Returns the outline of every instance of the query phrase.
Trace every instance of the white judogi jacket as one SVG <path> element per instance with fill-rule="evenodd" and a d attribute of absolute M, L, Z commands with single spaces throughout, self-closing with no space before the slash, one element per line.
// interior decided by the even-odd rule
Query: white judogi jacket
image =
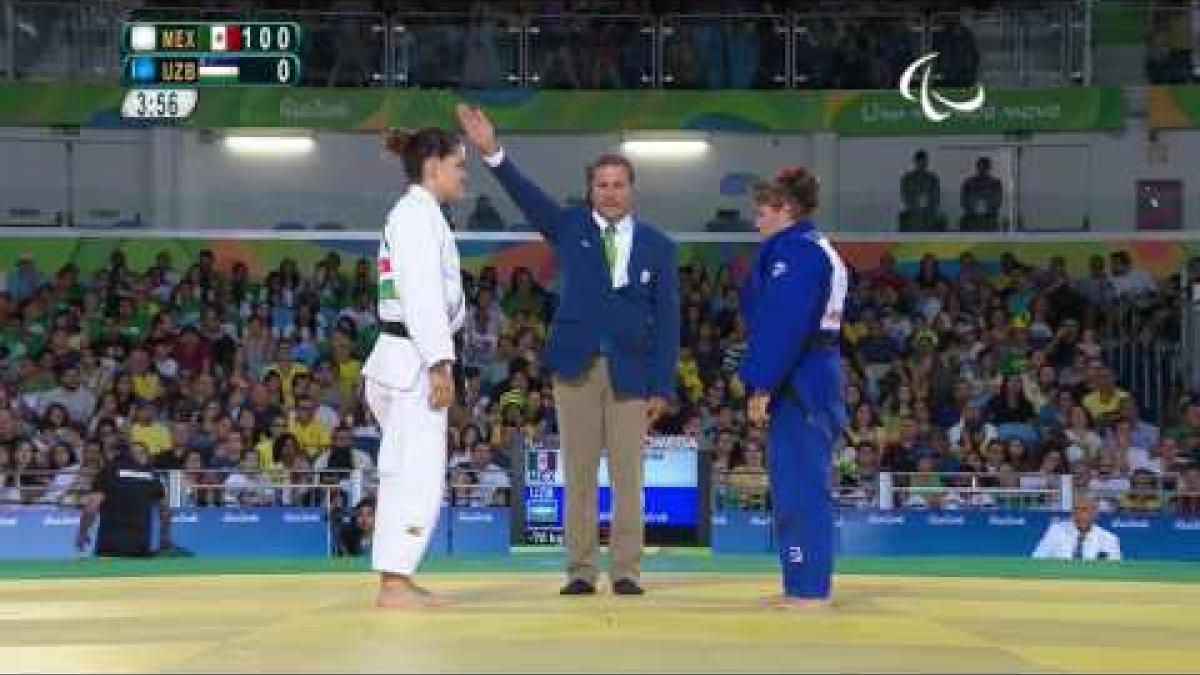
<path fill-rule="evenodd" d="M 380 242 L 377 262 L 379 299 L 378 312 L 382 322 L 404 322 L 412 339 L 405 340 L 382 332 L 363 368 L 364 376 L 393 388 L 410 389 L 417 385 L 419 374 L 438 362 L 455 359 L 453 334 L 463 326 L 465 312 L 459 258 L 455 240 L 438 202 L 426 189 L 414 183 L 389 213 Z"/>

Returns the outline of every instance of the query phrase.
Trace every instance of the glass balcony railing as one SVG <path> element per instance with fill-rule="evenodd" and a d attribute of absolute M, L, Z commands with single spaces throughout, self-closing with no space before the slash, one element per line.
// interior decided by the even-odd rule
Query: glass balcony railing
<path fill-rule="evenodd" d="M 616 89 L 652 86 L 655 81 L 655 25 L 645 17 L 634 15 L 558 15 L 554 16 L 537 16 L 530 19 L 527 29 L 528 71 L 525 81 L 530 85 L 545 88 L 590 89 Z"/>
<path fill-rule="evenodd" d="M 922 53 L 924 42 L 925 25 L 914 15 L 890 14 L 853 14 L 839 17 L 824 15 L 801 15 L 796 17 L 793 29 L 794 69 L 795 87 L 816 88 L 870 89 L 895 87 L 904 68 Z"/>
<path fill-rule="evenodd" d="M 663 86 L 698 89 L 755 89 L 788 87 L 790 81 L 789 44 L 789 28 L 786 16 L 778 15 L 707 16 L 672 15 L 664 18 L 662 29 Z"/>
<path fill-rule="evenodd" d="M 1196 47 L 1196 25 L 1200 15 L 1191 3 L 1156 3 L 1145 12 L 1145 77 L 1148 82 L 1154 84 L 1185 84 L 1195 82 L 1200 71 L 1195 61 Z"/>
<path fill-rule="evenodd" d="M 454 15 L 411 15 L 392 20 L 390 31 L 390 61 L 392 68 L 391 82 L 398 86 L 490 88 L 505 87 L 521 84 L 521 28 L 507 16 L 489 13 L 482 13 L 473 17 Z"/>
<path fill-rule="evenodd" d="M 106 5 L 93 6 L 87 3 L 22 3 L 2 2 L 0 6 L 0 76 L 30 81 L 74 80 L 91 81 L 114 81 L 119 78 L 119 40 L 125 12 L 118 8 Z"/>
<path fill-rule="evenodd" d="M 817 13 L 805 10 L 731 14 L 669 13 L 596 14 L 580 11 L 522 14 L 488 3 L 474 3 L 457 12 L 419 13 L 400 5 L 386 12 L 328 12 L 245 9 L 130 7 L 117 3 L 23 2 L 0 0 L 0 79 L 118 82 L 121 26 L 124 21 L 289 20 L 304 25 L 307 35 L 303 84 L 313 86 L 532 87 L 598 89 L 652 87 L 709 89 L 832 88 L 893 88 L 905 66 L 922 53 L 937 49 L 939 84 L 972 83 L 977 75 L 985 84 L 997 86 L 1055 86 L 1086 83 L 1090 56 L 1097 46 L 1130 45 L 1137 49 L 1108 49 L 1122 63 L 1104 70 L 1126 80 L 1177 82 L 1193 79 L 1194 9 L 1178 0 L 1136 3 L 1118 21 L 1110 17 L 1121 2 L 1104 2 L 1094 13 L 1078 2 L 996 3 L 996 9 L 926 12 L 916 9 L 862 10 Z M 1092 33 L 1116 41 L 1089 44 Z M 1143 30 L 1122 27 L 1135 17 Z"/>
<path fill-rule="evenodd" d="M 391 69 L 391 59 L 387 47 L 387 22 L 382 14 L 353 14 L 321 13 L 308 15 L 292 15 L 291 20 L 299 20 L 305 33 L 304 48 L 301 54 L 302 72 L 302 84 L 307 86 L 352 87 L 377 86 L 385 84 Z"/>
<path fill-rule="evenodd" d="M 0 81 L 11 80 L 13 76 L 13 46 L 16 32 L 15 19 L 15 8 L 9 3 L 0 3 Z"/>

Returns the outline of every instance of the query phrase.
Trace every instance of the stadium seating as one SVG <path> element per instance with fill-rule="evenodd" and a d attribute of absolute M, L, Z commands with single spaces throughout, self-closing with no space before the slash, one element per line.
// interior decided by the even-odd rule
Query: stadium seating
<path fill-rule="evenodd" d="M 373 317 L 354 309 L 371 301 L 372 283 L 351 283 L 341 272 L 306 278 L 289 259 L 263 278 L 232 278 L 224 261 L 204 253 L 182 273 L 157 266 L 133 270 L 115 253 L 104 273 L 82 279 L 68 267 L 52 278 L 29 264 L 11 272 L 1 306 L 0 368 L 5 374 L 0 406 L 0 496 L 9 502 L 72 503 L 88 486 L 91 475 L 124 443 L 144 443 L 160 469 L 203 470 L 189 476 L 188 505 L 265 503 L 327 503 L 347 471 L 372 467 L 378 437 L 358 395 L 361 363 L 374 340 Z M 1200 403 L 1173 407 L 1152 423 L 1141 418 L 1135 399 L 1118 386 L 1106 390 L 1107 368 L 1091 332 L 1110 330 L 1101 312 L 1086 313 L 1096 325 L 1048 340 L 1059 329 L 1004 310 L 983 315 L 930 305 L 930 298 L 987 291 L 997 308 L 1024 276 L 1040 294 L 1054 281 L 1040 271 L 1023 265 L 979 279 L 936 273 L 910 278 L 890 268 L 857 272 L 844 330 L 851 426 L 837 455 L 834 489 L 843 505 L 880 506 L 880 473 L 892 474 L 895 504 L 933 508 L 994 507 L 998 501 L 981 493 L 1009 488 L 1007 506 L 1056 509 L 1053 485 L 1067 475 L 1080 486 L 1109 491 L 1112 509 L 1136 503 L 1129 495 L 1152 489 L 1162 509 L 1194 503 L 1178 477 L 1200 463 Z M 505 472 L 529 443 L 553 442 L 557 431 L 549 379 L 523 355 L 540 351 L 555 296 L 520 271 L 504 282 L 487 269 L 464 277 L 471 302 L 462 341 L 465 375 L 479 378 L 479 391 L 454 408 L 448 501 L 469 505 L 509 503 L 512 477 L 480 487 L 481 472 Z M 730 270 L 691 264 L 681 269 L 684 355 L 679 366 L 678 406 L 653 431 L 696 436 L 721 500 L 746 509 L 769 506 L 760 435 L 746 425 L 741 386 L 733 372 L 744 346 Z M 471 466 L 467 457 L 478 442 L 492 452 L 494 466 Z M 315 419 L 302 422 L 297 409 L 306 401 L 315 403 Z M 894 356 L 884 364 L 869 361 L 882 345 Z M 339 427 L 346 427 L 345 446 L 330 452 Z M 1134 488 L 1129 480 L 1138 469 L 1150 473 Z M 1013 400 L 1003 402 L 1005 381 L 1013 382 Z M 979 414 L 968 423 L 961 420 L 972 406 Z M 84 306 L 110 307 L 89 315 Z"/>

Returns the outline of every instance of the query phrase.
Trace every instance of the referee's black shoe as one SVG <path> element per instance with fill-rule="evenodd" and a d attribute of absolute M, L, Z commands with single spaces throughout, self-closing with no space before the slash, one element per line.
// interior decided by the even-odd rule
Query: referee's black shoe
<path fill-rule="evenodd" d="M 616 595 L 633 596 L 638 596 L 646 594 L 644 590 L 636 581 L 628 578 L 616 580 L 613 584 L 613 590 Z"/>
<path fill-rule="evenodd" d="M 568 596 L 583 595 L 592 595 L 596 593 L 596 588 L 594 584 L 582 579 L 575 579 L 566 584 L 560 591 L 560 595 Z"/>

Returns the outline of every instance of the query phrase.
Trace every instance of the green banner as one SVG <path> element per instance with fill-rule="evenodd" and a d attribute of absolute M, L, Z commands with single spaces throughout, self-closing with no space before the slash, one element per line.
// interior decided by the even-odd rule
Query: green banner
<path fill-rule="evenodd" d="M 174 123 L 194 127 L 237 127 L 377 130 L 390 126 L 452 125 L 454 104 L 466 99 L 485 108 L 501 130 L 513 132 L 609 132 L 630 129 L 716 129 L 728 131 L 815 131 L 821 127 L 823 92 L 779 91 L 761 92 L 741 91 L 689 92 L 659 90 L 583 91 L 497 90 L 461 93 L 449 90 L 305 88 L 200 88 L 198 105 L 190 119 Z M 152 123 L 120 119 L 120 106 L 125 90 L 117 86 L 0 85 L 0 126 L 38 126 L 71 125 L 99 127 L 138 126 Z"/>
<path fill-rule="evenodd" d="M 1118 87 L 1093 87 L 1087 88 L 1026 89 L 1016 90 L 987 90 L 984 103 L 980 110 L 970 113 L 955 112 L 933 101 L 937 109 L 953 114 L 939 123 L 926 119 L 920 104 L 906 100 L 897 92 L 830 92 L 826 112 L 826 126 L 842 135 L 860 136 L 913 135 L 967 133 L 994 133 L 1020 131 L 1059 131 L 1121 128 L 1125 113 L 1123 92 Z M 964 101 L 974 96 L 974 90 L 939 90 L 942 96 L 953 101 Z"/>
<path fill-rule="evenodd" d="M 1133 46 L 1143 44 L 1146 39 L 1146 27 L 1153 8 L 1151 3 L 1130 2 L 1132 0 L 1100 0 L 1095 4 L 1094 14 L 1095 20 L 1094 27 L 1096 44 L 1100 46 Z M 1179 6 L 1175 8 L 1157 9 L 1158 17 L 1173 19 L 1177 21 L 1190 22 L 1190 7 Z"/>
<path fill-rule="evenodd" d="M 452 108 L 458 101 L 469 100 L 484 107 L 503 132 L 612 132 L 635 129 L 656 130 L 676 129 L 796 133 L 830 130 L 844 135 L 881 135 L 1078 130 L 1119 127 L 1123 121 L 1124 99 L 1119 88 L 1083 88 L 989 91 L 983 110 L 971 114 L 957 113 L 940 124 L 923 119 L 920 106 L 892 92 L 776 90 L 675 91 L 671 90 L 580 91 L 508 89 L 473 92 L 411 89 L 271 88 L 200 88 L 198 106 L 191 117 L 182 121 L 149 122 L 121 119 L 120 106 L 126 89 L 103 85 L 0 85 L 0 126 L 42 126 L 131 127 L 165 124 L 204 127 L 312 128 L 374 131 L 391 126 L 453 125 Z M 960 98 L 961 93 L 946 91 L 942 95 Z"/>
<path fill-rule="evenodd" d="M 483 106 L 501 130 L 513 132 L 609 132 L 630 129 L 716 129 L 738 131 L 812 131 L 820 128 L 823 95 L 804 92 L 681 92 L 658 90 L 594 91 L 555 91 L 503 90 L 463 94 L 447 90 L 414 90 L 299 88 L 250 90 L 232 89 L 201 91 L 197 113 L 186 123 L 197 126 L 303 127 L 376 130 L 391 126 L 452 125 L 454 104 L 466 100 Z"/>
<path fill-rule="evenodd" d="M 120 124 L 120 108 L 126 90 L 114 85 L 21 84 L 17 85 L 0 85 L 0 126 L 112 126 Z"/>
<path fill-rule="evenodd" d="M 590 91 L 537 91 L 524 100 L 509 103 L 482 100 L 501 125 L 514 130 L 528 129 L 542 131 L 617 131 L 627 129 L 708 129 L 728 131 L 759 131 L 804 132 L 821 130 L 824 92 L 804 91 L 756 91 L 736 90 L 714 91 L 677 91 L 658 90 Z"/>

